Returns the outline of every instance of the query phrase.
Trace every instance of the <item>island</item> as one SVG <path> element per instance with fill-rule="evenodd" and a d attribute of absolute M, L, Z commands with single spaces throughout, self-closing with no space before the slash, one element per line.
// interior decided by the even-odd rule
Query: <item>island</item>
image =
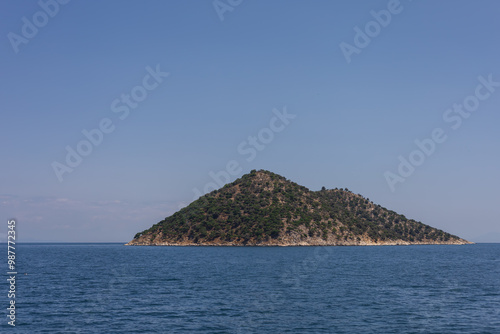
<path fill-rule="evenodd" d="M 470 244 L 471 242 L 411 219 L 374 203 L 368 199 L 347 189 L 328 189 L 324 187 L 318 191 L 312 191 L 277 174 L 264 170 L 252 170 L 251 172 L 217 190 L 200 197 L 189 205 L 154 225 L 150 228 L 137 234 L 127 245 L 200 246 L 346 246 L 436 244 Z"/>

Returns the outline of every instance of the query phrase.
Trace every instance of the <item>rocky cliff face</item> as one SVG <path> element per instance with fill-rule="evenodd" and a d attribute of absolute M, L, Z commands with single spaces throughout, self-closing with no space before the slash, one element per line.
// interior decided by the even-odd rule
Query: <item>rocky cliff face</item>
<path fill-rule="evenodd" d="M 137 234 L 127 245 L 228 246 L 302 246 L 325 245 L 399 245 L 422 244 L 469 244 L 466 240 L 407 218 L 373 203 L 360 195 L 355 194 L 346 189 L 311 191 L 276 174 L 266 171 L 253 171 L 238 180 L 202 197 L 176 213 L 146 230 Z"/>

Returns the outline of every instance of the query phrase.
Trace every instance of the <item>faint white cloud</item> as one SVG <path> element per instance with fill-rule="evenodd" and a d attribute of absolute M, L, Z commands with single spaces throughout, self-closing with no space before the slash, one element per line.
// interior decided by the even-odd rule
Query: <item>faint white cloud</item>
<path fill-rule="evenodd" d="M 157 201 L 141 202 L 125 201 L 116 199 L 96 201 L 87 201 L 56 197 L 24 197 L 8 195 L 1 195 L 0 213 L 1 217 L 18 219 L 18 234 L 22 241 L 111 241 L 116 242 L 129 241 L 135 233 L 149 227 L 178 210 L 178 202 Z M 3 233 L 6 227 L 0 224 L 0 233 Z"/>

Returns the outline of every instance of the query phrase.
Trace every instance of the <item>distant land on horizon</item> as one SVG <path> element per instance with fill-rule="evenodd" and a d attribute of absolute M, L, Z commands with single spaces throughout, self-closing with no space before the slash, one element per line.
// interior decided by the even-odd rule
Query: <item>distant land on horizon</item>
<path fill-rule="evenodd" d="M 217 190 L 203 196 L 177 212 L 154 225 L 150 228 L 137 234 L 127 245 L 204 246 L 264 246 L 375 245 L 452 244 L 471 244 L 471 242 L 411 219 L 375 204 L 362 196 L 345 189 L 324 189 L 317 191 L 312 191 L 272 172 L 251 170 L 251 172 Z"/>

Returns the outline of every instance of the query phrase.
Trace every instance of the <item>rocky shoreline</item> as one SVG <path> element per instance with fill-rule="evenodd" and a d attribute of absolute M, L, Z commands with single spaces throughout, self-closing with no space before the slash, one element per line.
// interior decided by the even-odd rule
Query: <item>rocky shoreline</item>
<path fill-rule="evenodd" d="M 399 246 L 422 245 L 462 245 L 475 244 L 472 242 L 461 239 L 462 240 L 439 241 L 434 241 L 430 240 L 426 241 L 412 242 L 401 240 L 382 241 L 376 242 L 364 240 L 358 241 L 342 241 L 330 242 L 323 240 L 305 240 L 297 242 L 282 242 L 275 240 L 257 243 L 229 242 L 211 242 L 195 243 L 187 241 L 183 242 L 153 241 L 152 242 L 133 240 L 125 244 L 127 246 L 178 246 L 182 247 L 193 246 L 231 247 L 297 247 L 320 246 Z"/>

